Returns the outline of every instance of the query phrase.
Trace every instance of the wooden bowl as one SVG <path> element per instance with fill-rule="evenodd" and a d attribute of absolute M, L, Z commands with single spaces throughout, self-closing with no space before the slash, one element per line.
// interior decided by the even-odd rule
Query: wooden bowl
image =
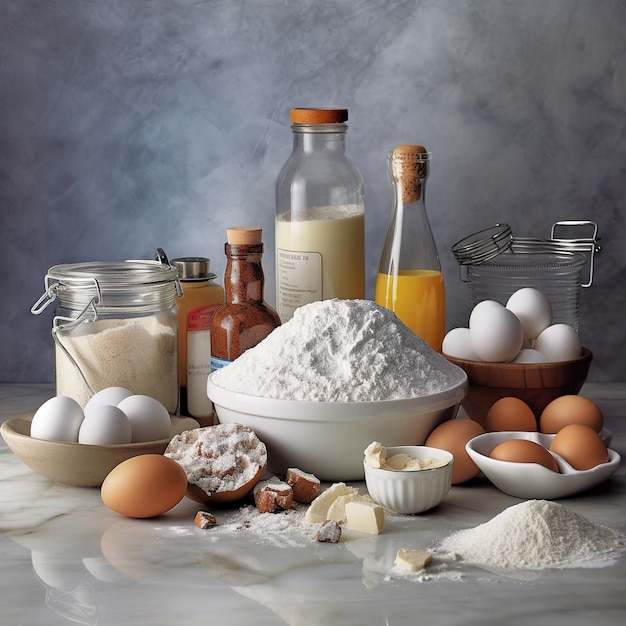
<path fill-rule="evenodd" d="M 157 441 L 107 446 L 102 446 L 56 441 L 43 440 L 30 437 L 31 415 L 10 418 L 1 425 L 0 431 L 9 448 L 19 457 L 22 462 L 35 472 L 61 484 L 84 487 L 100 487 L 104 479 L 113 468 L 126 459 L 143 454 L 162 454 L 173 436 L 185 430 L 196 428 L 200 425 L 192 418 L 173 416 L 170 434 L 170 438 Z"/>
<path fill-rule="evenodd" d="M 468 416 L 484 426 L 484 419 L 489 408 L 500 398 L 512 396 L 521 399 L 529 405 L 538 419 L 545 406 L 554 399 L 563 395 L 577 394 L 585 381 L 593 358 L 590 350 L 583 348 L 581 356 L 574 360 L 554 363 L 522 364 L 493 363 L 473 361 L 446 356 L 448 360 L 462 368 L 468 376 L 468 393 L 461 404 Z"/>

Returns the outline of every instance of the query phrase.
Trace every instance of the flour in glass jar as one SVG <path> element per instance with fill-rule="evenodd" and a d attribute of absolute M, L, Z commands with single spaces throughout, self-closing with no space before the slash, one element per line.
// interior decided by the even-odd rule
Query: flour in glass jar
<path fill-rule="evenodd" d="M 391 311 L 368 300 L 350 300 L 330 299 L 305 305 L 296 310 L 293 317 L 254 347 L 249 349 L 227 366 L 213 373 L 212 378 L 215 384 L 236 392 L 262 397 L 303 401 L 381 401 L 424 396 L 444 391 L 462 383 L 467 377 L 462 370 L 431 349 L 426 342 L 411 331 Z"/>

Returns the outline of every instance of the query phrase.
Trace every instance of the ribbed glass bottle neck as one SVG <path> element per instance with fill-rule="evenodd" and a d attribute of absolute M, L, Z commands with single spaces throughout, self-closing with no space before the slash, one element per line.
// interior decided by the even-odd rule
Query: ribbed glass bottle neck
<path fill-rule="evenodd" d="M 345 139 L 347 128 L 347 124 L 317 124 L 313 125 L 297 124 L 292 125 L 293 135 L 293 147 L 294 151 L 312 152 L 325 150 L 328 151 L 345 152 Z"/>

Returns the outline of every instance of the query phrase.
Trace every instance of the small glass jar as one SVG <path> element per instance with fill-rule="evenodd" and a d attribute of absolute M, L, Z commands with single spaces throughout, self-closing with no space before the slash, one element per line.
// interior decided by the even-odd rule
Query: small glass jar
<path fill-rule="evenodd" d="M 215 282 L 216 274 L 210 272 L 210 259 L 205 257 L 180 257 L 172 260 L 172 264 L 178 268 L 183 294 L 176 298 L 178 313 L 178 350 L 180 397 L 179 411 L 184 415 L 191 415 L 203 425 L 207 425 L 213 413 L 213 407 L 206 393 L 206 379 L 210 371 L 210 322 L 213 312 L 224 303 L 224 288 Z"/>
<path fill-rule="evenodd" d="M 163 404 L 171 414 L 175 414 L 178 406 L 177 315 L 175 297 L 180 291 L 177 268 L 159 261 L 140 260 L 120 262 L 91 262 L 57 265 L 50 268 L 45 278 L 45 292 L 30 310 L 34 314 L 39 314 L 53 302 L 57 301 L 52 330 L 55 347 L 55 372 L 56 394 L 73 397 L 83 408 L 92 395 L 105 388 L 119 386 L 129 389 L 132 393 L 151 396 Z"/>

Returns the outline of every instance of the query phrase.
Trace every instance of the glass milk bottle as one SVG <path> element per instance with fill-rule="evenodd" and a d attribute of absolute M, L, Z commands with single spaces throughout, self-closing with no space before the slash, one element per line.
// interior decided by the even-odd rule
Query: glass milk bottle
<path fill-rule="evenodd" d="M 295 309 L 310 302 L 333 298 L 356 299 L 365 297 L 364 239 L 364 200 L 363 183 L 360 173 L 346 155 L 345 147 L 348 113 L 346 109 L 291 109 L 293 149 L 278 178 L 276 189 L 276 283 L 278 312 L 283 323 L 292 317 Z"/>
<path fill-rule="evenodd" d="M 425 340 L 435 351 L 440 351 L 445 331 L 445 287 L 439 259 L 425 208 L 425 186 L 429 171 L 430 155 L 424 147 L 416 145 L 402 145 L 395 148 L 388 158 L 389 168 L 394 194 L 393 207 L 382 252 L 375 290 L 375 302 L 390 309 L 411 329 Z"/>

